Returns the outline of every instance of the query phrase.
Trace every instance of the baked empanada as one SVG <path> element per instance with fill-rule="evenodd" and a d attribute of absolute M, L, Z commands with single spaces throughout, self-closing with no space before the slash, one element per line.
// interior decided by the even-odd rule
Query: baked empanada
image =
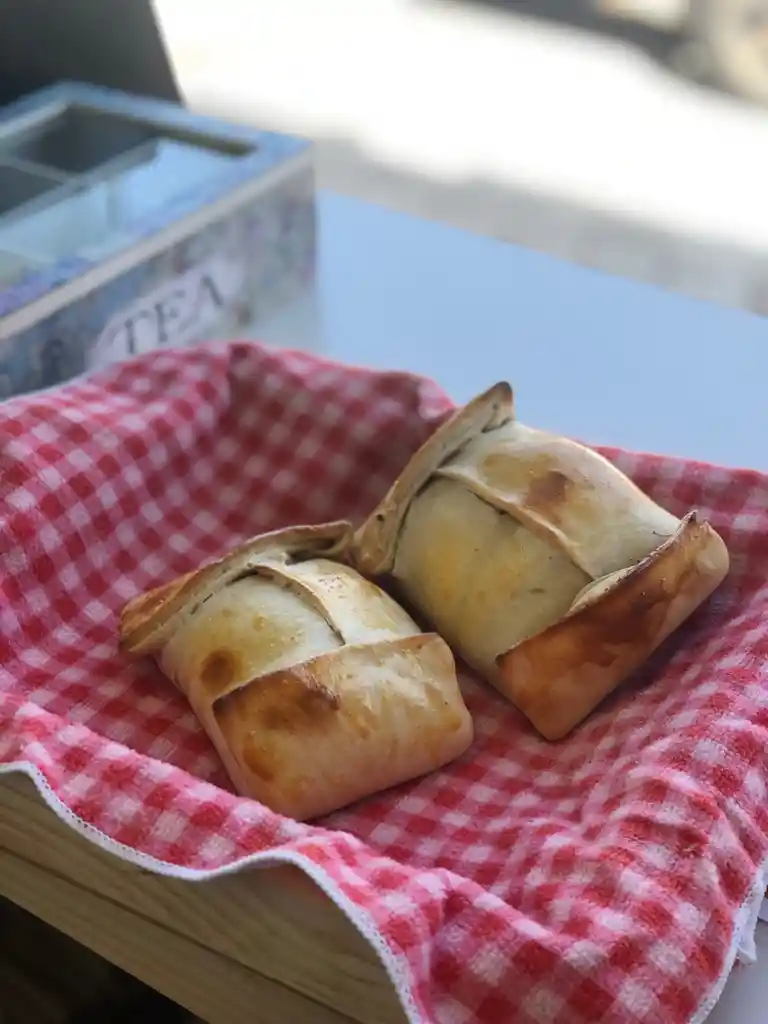
<path fill-rule="evenodd" d="M 329 813 L 358 799 L 435 770 L 463 753 L 472 741 L 472 722 L 460 693 L 452 653 L 439 635 L 423 633 L 394 599 L 335 558 L 348 544 L 351 530 L 345 522 L 313 527 L 298 527 L 267 534 L 246 543 L 220 561 L 132 600 L 123 612 L 120 625 L 121 647 L 132 656 L 153 654 L 165 674 L 181 689 L 216 747 L 237 790 L 288 816 L 305 820 Z"/>
<path fill-rule="evenodd" d="M 353 562 L 364 574 L 394 576 L 405 599 L 429 620 L 457 653 L 509 698 L 547 739 L 562 738 L 647 657 L 712 592 L 728 572 L 728 553 L 719 535 L 692 511 L 682 522 L 655 503 L 600 454 L 571 440 L 525 426 L 515 419 L 510 386 L 500 382 L 460 410 L 425 443 L 353 539 Z"/>

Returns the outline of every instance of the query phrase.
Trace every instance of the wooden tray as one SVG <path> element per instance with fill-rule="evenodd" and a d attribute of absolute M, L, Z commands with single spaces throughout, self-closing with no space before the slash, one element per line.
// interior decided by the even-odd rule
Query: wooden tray
<path fill-rule="evenodd" d="M 141 980 L 211 1024 L 253 1024 L 255 1006 L 260 1024 L 404 1024 L 406 1019 L 393 988 L 374 951 L 337 907 L 297 868 L 259 869 L 198 884 L 169 879 L 129 865 L 81 838 L 46 807 L 31 782 L 19 774 L 0 777 L 0 894 Z"/>

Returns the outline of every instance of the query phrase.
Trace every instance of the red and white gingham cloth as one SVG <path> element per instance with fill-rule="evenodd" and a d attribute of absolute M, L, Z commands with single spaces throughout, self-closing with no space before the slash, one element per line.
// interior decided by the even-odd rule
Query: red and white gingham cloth
<path fill-rule="evenodd" d="M 216 345 L 151 355 L 49 393 L 15 399 L 0 406 L 0 758 L 6 770 L 27 770 L 57 813 L 116 854 L 181 877 L 196 878 L 237 865 L 291 861 L 309 872 L 376 946 L 412 1021 L 445 1024 L 673 1024 L 703 1020 L 717 996 L 759 899 L 768 852 L 768 477 L 658 457 L 607 453 L 657 499 L 677 514 L 698 506 L 727 540 L 734 568 L 722 588 L 637 679 L 609 701 L 567 741 L 552 745 L 538 739 L 508 704 L 478 681 L 466 686 L 478 738 L 468 755 L 434 776 L 373 798 L 313 826 L 296 824 L 230 792 L 220 764 L 181 696 L 151 664 L 129 665 L 116 652 L 116 617 L 126 599 L 224 552 L 254 533 L 288 524 L 359 516 L 370 508 L 451 405 L 435 385 L 408 375 L 346 368 L 302 354 L 270 352 L 249 344 Z"/>

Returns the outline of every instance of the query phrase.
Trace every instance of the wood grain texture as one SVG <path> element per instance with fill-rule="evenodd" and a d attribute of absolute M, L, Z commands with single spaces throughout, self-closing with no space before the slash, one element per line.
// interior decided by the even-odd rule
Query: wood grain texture
<path fill-rule="evenodd" d="M 89 949 L 9 900 L 0 896 L 0 1024 L 146 1024 L 147 1017 L 165 1024 L 194 1024 L 201 1020 L 177 1004 L 96 954 Z"/>
<path fill-rule="evenodd" d="M 374 951 L 345 917 L 303 873 L 293 868 L 255 870 L 206 882 L 184 882 L 159 876 L 128 864 L 92 845 L 60 821 L 43 803 L 31 782 L 22 776 L 5 776 L 0 781 L 0 892 L 209 1021 L 236 1024 L 242 1011 L 235 989 L 243 989 L 242 1007 L 249 1006 L 249 1021 L 253 1021 L 253 1005 L 271 1005 L 255 989 L 280 992 L 275 1000 L 296 999 L 296 1006 L 289 1012 L 281 1001 L 276 1007 L 283 1016 L 265 1016 L 257 1019 L 301 1022 L 307 1004 L 315 1014 L 311 1021 L 346 1020 L 367 1024 L 403 1024 L 405 1017 L 392 986 Z M 230 1016 L 210 1016 L 212 1008 L 197 988 L 226 987 L 220 994 Z M 124 928 L 145 936 L 139 950 L 125 940 L 127 953 L 121 953 Z M 202 966 L 190 966 L 209 957 L 214 965 L 203 984 Z M 55 910 L 48 910 L 39 895 L 44 889 Z M 83 921 L 84 905 L 91 907 L 92 915 Z M 117 957 L 122 955 L 133 957 L 130 966 Z M 115 935 L 106 924 L 114 921 Z M 182 984 L 184 999 L 175 989 Z"/>
<path fill-rule="evenodd" d="M 252 1024 L 254 1019 L 265 1024 L 283 1024 L 288 1020 L 303 1024 L 351 1024 L 350 1019 L 299 995 L 191 941 L 161 928 L 148 920 L 7 852 L 0 852 L 0 877 L 7 897 L 59 930 L 98 952 L 112 963 L 137 977 L 212 1024 Z"/>

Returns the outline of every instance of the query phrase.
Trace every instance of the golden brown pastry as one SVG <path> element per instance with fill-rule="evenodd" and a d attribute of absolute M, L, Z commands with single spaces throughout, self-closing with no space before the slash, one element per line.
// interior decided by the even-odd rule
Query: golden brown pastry
<path fill-rule="evenodd" d="M 522 425 L 515 418 L 509 384 L 499 383 L 458 411 L 418 451 L 384 499 L 354 536 L 353 563 L 367 575 L 391 574 L 412 606 L 424 614 L 457 652 L 514 703 L 547 739 L 562 738 L 629 674 L 716 588 L 728 571 L 728 553 L 718 534 L 692 511 L 682 522 L 656 504 L 601 455 L 573 441 Z"/>
<path fill-rule="evenodd" d="M 334 560 L 349 542 L 351 529 L 345 522 L 313 527 L 298 527 L 267 534 L 246 543 L 220 561 L 137 598 L 124 609 L 120 625 L 121 647 L 131 655 L 153 654 L 164 672 L 184 693 L 214 743 L 237 790 L 279 812 L 301 820 L 327 814 L 358 799 L 435 770 L 464 752 L 472 741 L 472 723 L 460 692 L 451 651 L 438 635 L 424 634 L 394 600 L 351 568 Z"/>

